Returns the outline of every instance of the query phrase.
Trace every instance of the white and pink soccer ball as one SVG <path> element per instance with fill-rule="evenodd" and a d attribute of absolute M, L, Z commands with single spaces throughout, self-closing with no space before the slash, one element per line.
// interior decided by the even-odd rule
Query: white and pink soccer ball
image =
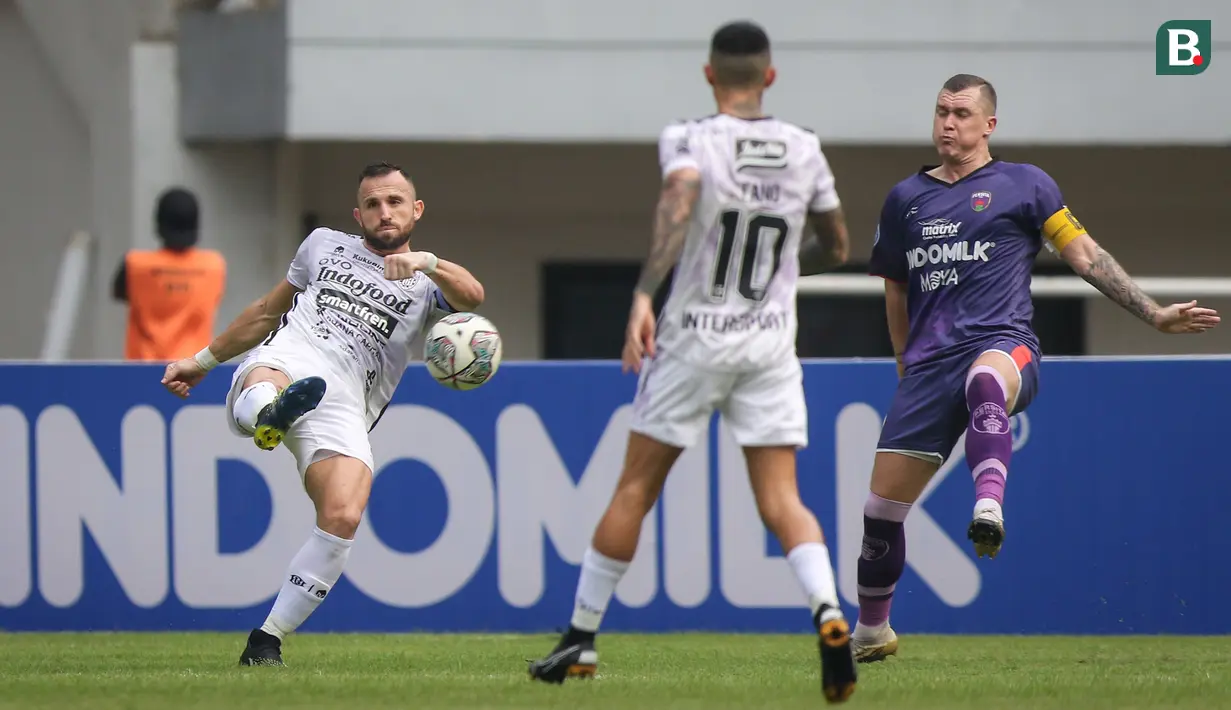
<path fill-rule="evenodd" d="M 502 343 L 500 334 L 492 323 L 484 317 L 473 313 L 464 312 L 447 315 L 431 327 L 425 339 L 424 358 L 428 371 L 435 380 L 445 386 L 460 390 L 469 390 L 481 386 L 493 377 L 499 368 L 502 357 Z"/>

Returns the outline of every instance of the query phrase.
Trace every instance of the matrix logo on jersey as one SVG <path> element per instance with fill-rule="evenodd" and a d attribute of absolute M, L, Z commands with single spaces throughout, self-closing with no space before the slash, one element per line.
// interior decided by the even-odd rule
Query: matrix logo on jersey
<path fill-rule="evenodd" d="M 355 297 L 365 297 L 388 307 L 400 314 L 406 314 L 411 304 L 411 299 L 398 299 L 396 294 L 392 291 L 386 292 L 374 284 L 366 281 L 354 274 L 330 268 L 322 268 L 318 276 L 318 281 L 332 283 L 346 288 Z"/>
<path fill-rule="evenodd" d="M 1194 75 L 1202 73 L 1210 64 L 1212 52 L 1212 22 L 1208 20 L 1170 20 L 1161 25 L 1156 34 L 1156 75 Z"/>
<path fill-rule="evenodd" d="M 949 238 L 958 236 L 962 222 L 952 222 L 948 219 L 943 217 L 920 222 L 921 230 L 921 236 L 925 240 Z"/>
<path fill-rule="evenodd" d="M 363 323 L 386 339 L 390 339 L 397 324 L 396 317 L 379 309 L 374 308 L 355 299 L 347 293 L 324 287 L 317 296 L 317 307 L 327 308 L 344 314 Z"/>
<path fill-rule="evenodd" d="M 741 170 L 745 168 L 754 168 L 782 169 L 788 167 L 787 152 L 787 146 L 784 141 L 740 138 L 736 140 L 735 155 L 735 170 Z"/>

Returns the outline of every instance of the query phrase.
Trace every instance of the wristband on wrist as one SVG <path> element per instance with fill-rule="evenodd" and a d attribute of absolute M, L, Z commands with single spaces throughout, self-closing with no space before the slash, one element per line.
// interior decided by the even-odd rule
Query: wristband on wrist
<path fill-rule="evenodd" d="M 425 266 L 420 270 L 429 275 L 435 272 L 438 264 L 438 258 L 434 253 L 428 252 L 421 252 L 426 261 Z"/>
<path fill-rule="evenodd" d="M 200 367 L 207 372 L 220 364 L 207 346 L 197 353 L 193 358 Z"/>

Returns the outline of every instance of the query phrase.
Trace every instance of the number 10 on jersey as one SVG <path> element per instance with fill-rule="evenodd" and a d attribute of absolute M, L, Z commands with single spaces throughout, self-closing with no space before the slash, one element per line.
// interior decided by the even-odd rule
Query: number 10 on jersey
<path fill-rule="evenodd" d="M 769 285 L 778 271 L 790 224 L 779 215 L 761 212 L 746 213 L 737 209 L 723 211 L 719 216 L 720 236 L 709 296 L 713 301 L 725 301 L 731 276 L 735 276 L 739 295 L 750 302 L 759 303 L 765 299 Z M 762 264 L 762 248 L 767 245 L 772 255 L 772 265 L 763 278 L 756 278 L 758 269 Z M 737 267 L 732 275 L 732 262 L 738 246 L 740 254 Z"/>

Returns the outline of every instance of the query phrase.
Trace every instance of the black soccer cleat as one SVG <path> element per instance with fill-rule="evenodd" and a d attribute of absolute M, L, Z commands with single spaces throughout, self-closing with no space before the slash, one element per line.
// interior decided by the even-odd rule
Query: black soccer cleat
<path fill-rule="evenodd" d="M 239 666 L 285 666 L 281 654 L 281 640 L 259 629 L 254 629 L 250 634 L 245 648 L 239 660 Z"/>
<path fill-rule="evenodd" d="M 1005 529 L 1003 523 L 987 515 L 979 515 L 971 522 L 968 528 L 968 539 L 973 542 L 977 556 L 981 558 L 986 554 L 989 558 L 994 559 L 999 552 L 1003 544 L 1005 536 Z"/>
<path fill-rule="evenodd" d="M 528 661 L 529 665 L 528 671 L 531 679 L 554 684 L 562 684 L 566 679 L 577 678 L 593 678 L 597 672 L 598 656 L 593 640 L 572 642 L 566 637 L 558 644 L 550 655 L 537 661 Z"/>
<path fill-rule="evenodd" d="M 326 382 L 322 377 L 312 376 L 292 382 L 277 395 L 273 401 L 264 407 L 258 415 L 253 437 L 257 446 L 264 450 L 273 450 L 280 444 L 290 427 L 300 418 L 317 407 L 322 400 L 326 390 Z"/>
<path fill-rule="evenodd" d="M 849 623 L 840 615 L 825 621 L 820 620 L 831 607 L 822 605 L 814 618 L 819 637 L 818 643 L 821 665 L 821 682 L 823 694 L 829 704 L 844 703 L 855 691 L 857 677 L 856 664 L 851 646 L 851 635 Z"/>

